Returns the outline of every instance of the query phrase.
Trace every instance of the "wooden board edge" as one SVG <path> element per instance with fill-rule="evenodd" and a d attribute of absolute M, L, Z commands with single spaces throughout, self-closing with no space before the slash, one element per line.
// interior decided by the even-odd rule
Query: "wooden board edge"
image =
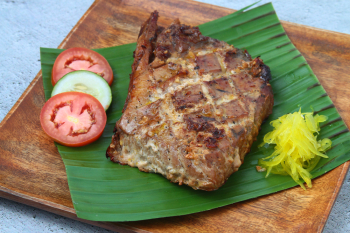
<path fill-rule="evenodd" d="M 41 209 L 66 217 L 86 223 L 97 226 L 114 231 L 117 230 L 120 232 L 148 232 L 141 229 L 134 228 L 120 223 L 97 222 L 81 219 L 76 216 L 74 209 L 64 206 L 62 206 L 68 210 L 66 211 L 61 209 L 54 206 L 59 204 L 50 202 L 55 205 L 50 205 L 48 201 L 37 199 L 41 202 L 36 202 L 33 200 L 28 199 L 28 196 L 18 193 L 16 193 L 1 186 L 0 187 L 0 197 L 1 197 Z M 337 185 L 330 201 L 329 202 L 327 209 L 322 217 L 322 221 L 317 231 L 318 232 L 322 232 L 332 208 L 339 193 L 350 165 L 350 161 L 349 161 L 345 163 L 344 162 L 341 174 L 337 182 Z M 0 129 L 16 110 L 23 100 L 32 89 L 37 82 L 41 77 L 41 72 L 40 70 L 33 80 L 5 117 L 0 123 Z M 63 48 L 69 39 L 77 29 L 83 22 L 88 15 L 93 9 L 101 0 L 96 0 L 89 8 L 69 33 L 57 48 Z M 282 25 L 287 25 L 293 27 L 303 27 L 312 30 L 319 31 L 324 33 L 328 33 L 349 37 L 349 35 L 347 34 L 336 32 L 330 30 L 322 29 L 304 25 L 281 20 Z M 215 7 L 224 9 L 228 8 L 207 4 Z M 236 10 L 230 9 L 234 12 Z"/>
<path fill-rule="evenodd" d="M 116 231 L 123 233 L 135 232 L 142 233 L 148 233 L 150 232 L 140 229 L 131 226 L 127 224 L 133 222 L 105 222 L 91 221 L 83 219 L 78 218 L 76 214 L 74 209 L 69 207 L 52 202 L 37 198 L 32 197 L 19 193 L 13 191 L 4 187 L 0 186 L 0 197 L 33 207 L 56 214 L 65 217 L 78 221 L 99 227 L 109 230 Z M 328 204 L 327 208 L 323 214 L 321 222 L 317 230 L 317 232 L 321 233 L 323 230 L 336 199 L 340 191 L 340 189 L 344 181 L 350 166 L 350 161 L 345 162 L 347 163 L 342 164 L 342 170 L 337 182 L 335 190 Z"/>
<path fill-rule="evenodd" d="M 67 214 L 75 214 L 75 210 L 72 208 L 59 204 L 49 201 L 44 200 L 39 198 L 33 197 L 20 193 L 14 191 L 10 189 L 0 186 L 0 197 L 1 197 L 18 202 L 32 206 L 40 209 L 47 210 L 53 213 L 58 214 L 59 214 L 63 212 Z"/>
<path fill-rule="evenodd" d="M 322 32 L 325 34 L 329 33 L 333 34 L 337 36 L 343 36 L 341 37 L 347 36 L 345 37 L 350 37 L 350 35 L 345 33 L 338 32 L 326 29 L 318 28 L 310 26 L 297 23 L 287 21 L 283 20 L 281 20 L 279 21 L 283 24 L 281 25 L 285 25 L 293 27 L 300 27 L 304 28 L 308 30 L 313 30 L 317 31 Z"/>
<path fill-rule="evenodd" d="M 345 33 L 338 32 L 326 29 L 318 28 L 301 24 L 287 21 L 278 19 L 279 20 L 283 26 L 284 25 L 295 27 L 301 27 L 310 30 L 314 30 L 326 33 L 329 33 L 334 34 L 338 36 L 345 36 L 350 38 L 350 35 Z M 228 12 L 228 14 L 231 14 L 239 10 L 234 9 L 220 6 L 207 3 L 199 2 L 195 0 L 189 0 L 189 1 L 198 3 L 199 4 L 204 4 L 208 5 L 212 8 L 221 9 Z M 247 9 L 248 10 L 249 10 L 259 6 L 262 6 L 260 5 L 254 5 Z M 266 4 L 261 4 L 264 5 L 269 3 L 264 3 Z M 180 0 L 183 1 L 187 1 L 185 0 Z M 276 11 L 276 14 L 278 17 L 277 13 Z"/>
<path fill-rule="evenodd" d="M 149 233 L 147 231 L 130 226 L 122 223 L 110 222 L 105 222 L 91 221 L 83 219 L 78 218 L 74 209 L 69 207 L 52 202 L 37 198 L 28 196 L 24 194 L 18 193 L 4 187 L 0 186 L 0 197 L 13 201 L 46 211 L 81 222 L 100 227 L 106 229 L 123 233 L 137 232 L 142 233 Z"/>
<path fill-rule="evenodd" d="M 211 8 L 220 9 L 224 11 L 227 11 L 229 15 L 230 14 L 231 14 L 237 11 L 239 11 L 231 8 L 229 8 L 220 6 L 211 4 L 209 3 L 205 3 L 194 0 L 180 0 L 183 2 L 192 1 L 190 2 L 195 2 L 197 4 L 202 5 L 200 4 L 205 4 L 211 7 Z"/>
<path fill-rule="evenodd" d="M 83 22 L 85 19 L 91 12 L 100 2 L 100 0 L 95 0 L 93 3 L 84 14 L 77 23 L 68 34 L 58 47 L 59 49 L 63 49 L 68 41 L 71 37 L 73 34 Z"/>
<path fill-rule="evenodd" d="M 42 76 L 42 74 L 41 69 L 38 73 L 28 86 L 14 105 L 6 115 L 2 121 L 0 123 L 0 128 L 3 126 L 16 110 L 23 100 Z M 68 34 L 58 47 L 59 48 L 64 48 L 65 45 L 69 39 L 72 35 L 83 22 L 93 9 L 100 1 L 101 0 L 96 0 L 89 8 L 80 19 L 77 23 Z"/>
<path fill-rule="evenodd" d="M 2 127 L 12 115 L 16 110 L 19 106 L 23 100 L 32 89 L 39 79 L 41 78 L 42 74 L 41 69 L 31 82 L 27 88 L 25 90 L 20 97 L 13 106 L 0 123 L 0 128 L 2 128 Z"/>
<path fill-rule="evenodd" d="M 336 186 L 334 190 L 335 190 L 330 200 L 329 201 L 327 208 L 324 213 L 321 220 L 320 225 L 317 230 L 318 233 L 324 232 L 323 231 L 324 227 L 327 221 L 335 202 L 337 198 L 341 188 L 344 182 L 346 176 L 349 170 L 350 165 L 350 161 L 348 161 L 341 165 L 342 167 L 343 165 L 341 173 L 337 181 L 337 182 Z"/>

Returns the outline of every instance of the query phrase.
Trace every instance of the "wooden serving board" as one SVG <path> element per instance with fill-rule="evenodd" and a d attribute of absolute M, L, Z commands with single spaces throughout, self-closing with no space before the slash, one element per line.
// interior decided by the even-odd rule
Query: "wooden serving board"
<path fill-rule="evenodd" d="M 336 198 L 349 167 L 349 161 L 315 180 L 312 189 L 305 191 L 298 187 L 254 199 L 199 213 L 183 216 L 133 222 L 119 223 L 93 222 L 76 218 L 68 187 L 64 164 L 54 144 L 41 129 L 39 118 L 40 111 L 45 102 L 40 71 L 0 125 L 0 196 L 9 199 L 98 226 L 121 232 L 135 231 L 140 232 L 209 232 L 217 231 L 224 232 L 270 231 L 311 232 L 321 232 Z M 160 12 L 160 24 L 164 26 L 170 24 L 173 19 L 180 18 L 183 23 L 193 25 L 201 24 L 229 14 L 232 10 L 191 1 L 133 0 L 126 1 L 100 0 L 93 4 L 61 44 L 58 48 L 69 48 L 78 46 L 90 48 L 101 48 L 135 42 L 142 23 L 155 8 Z M 350 35 L 322 30 L 286 22 L 282 22 L 286 32 L 299 51 L 303 54 L 348 126 L 350 125 L 350 109 L 347 105 L 350 97 L 350 75 L 348 71 L 350 64 Z"/>

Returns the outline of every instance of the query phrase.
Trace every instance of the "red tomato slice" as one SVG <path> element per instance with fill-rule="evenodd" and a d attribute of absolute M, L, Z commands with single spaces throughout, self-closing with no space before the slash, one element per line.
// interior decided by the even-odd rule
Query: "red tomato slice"
<path fill-rule="evenodd" d="M 74 147 L 83 146 L 97 140 L 102 134 L 106 123 L 107 117 L 104 108 L 96 98 L 88 94 L 79 92 L 66 92 L 55 95 L 47 101 L 42 109 L 40 116 L 41 125 L 46 134 L 52 138 L 55 141 L 63 145 Z"/>
<path fill-rule="evenodd" d="M 76 48 L 67 49 L 60 54 L 56 59 L 53 67 L 52 74 L 52 85 L 54 86 L 58 80 L 68 73 L 73 71 L 80 70 L 87 70 L 95 73 L 101 76 L 107 81 L 110 86 L 113 81 L 113 73 L 111 68 L 108 62 L 103 56 L 96 52 L 89 49 L 76 47 Z"/>

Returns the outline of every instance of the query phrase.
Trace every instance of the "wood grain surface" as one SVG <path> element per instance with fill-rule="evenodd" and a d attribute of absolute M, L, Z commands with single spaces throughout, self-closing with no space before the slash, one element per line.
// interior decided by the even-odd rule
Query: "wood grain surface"
<path fill-rule="evenodd" d="M 45 102 L 40 71 L 22 96 L 0 124 L 0 196 L 9 199 L 98 226 L 121 232 L 135 231 L 140 232 L 248 232 L 252 231 L 269 232 L 289 231 L 294 232 L 321 232 L 339 191 L 349 166 L 348 162 L 314 180 L 312 189 L 305 191 L 298 187 L 247 201 L 199 213 L 183 216 L 133 222 L 119 223 L 93 222 L 76 218 L 68 187 L 64 164 L 53 142 L 41 129 L 39 118 L 40 111 Z M 182 23 L 196 25 L 221 17 L 233 12 L 232 10 L 191 1 L 131 0 L 127 1 L 99 0 L 93 4 L 61 44 L 59 48 L 69 48 L 78 46 L 90 48 L 100 48 L 119 45 L 136 41 L 141 24 L 153 10 L 157 9 L 160 15 L 159 22 L 163 27 L 169 24 L 176 18 L 180 18 Z M 350 109 L 348 105 L 350 93 L 350 75 L 348 71 L 350 64 L 350 35 L 327 31 L 290 23 L 284 22 L 282 24 L 291 40 L 304 56 L 332 100 L 349 128 L 350 122 Z"/>

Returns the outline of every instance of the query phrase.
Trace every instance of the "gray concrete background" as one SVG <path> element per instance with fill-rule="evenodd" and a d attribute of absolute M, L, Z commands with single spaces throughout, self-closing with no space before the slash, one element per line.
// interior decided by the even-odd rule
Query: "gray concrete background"
<path fill-rule="evenodd" d="M 84 0 L 74 1 L 66 0 L 58 1 L 34 0 L 30 1 L 12 0 L 0 0 L 0 122 L 4 118 L 40 69 L 39 47 L 49 47 L 56 48 L 93 2 L 92 0 Z M 332 1 L 326 0 L 272 0 L 278 16 L 282 20 L 350 34 L 350 0 L 345 0 Z M 41 210 L 0 198 L 0 232 L 8 233 L 19 232 L 111 232 L 106 230 L 66 218 Z M 349 207 L 350 175 L 348 174 L 323 232 L 350 232 L 350 211 Z M 226 1 L 202 0 L 200 1 L 235 9 L 239 9 L 255 2 L 255 0 Z M 269 1 L 262 1 L 258 4 L 263 4 Z"/>

